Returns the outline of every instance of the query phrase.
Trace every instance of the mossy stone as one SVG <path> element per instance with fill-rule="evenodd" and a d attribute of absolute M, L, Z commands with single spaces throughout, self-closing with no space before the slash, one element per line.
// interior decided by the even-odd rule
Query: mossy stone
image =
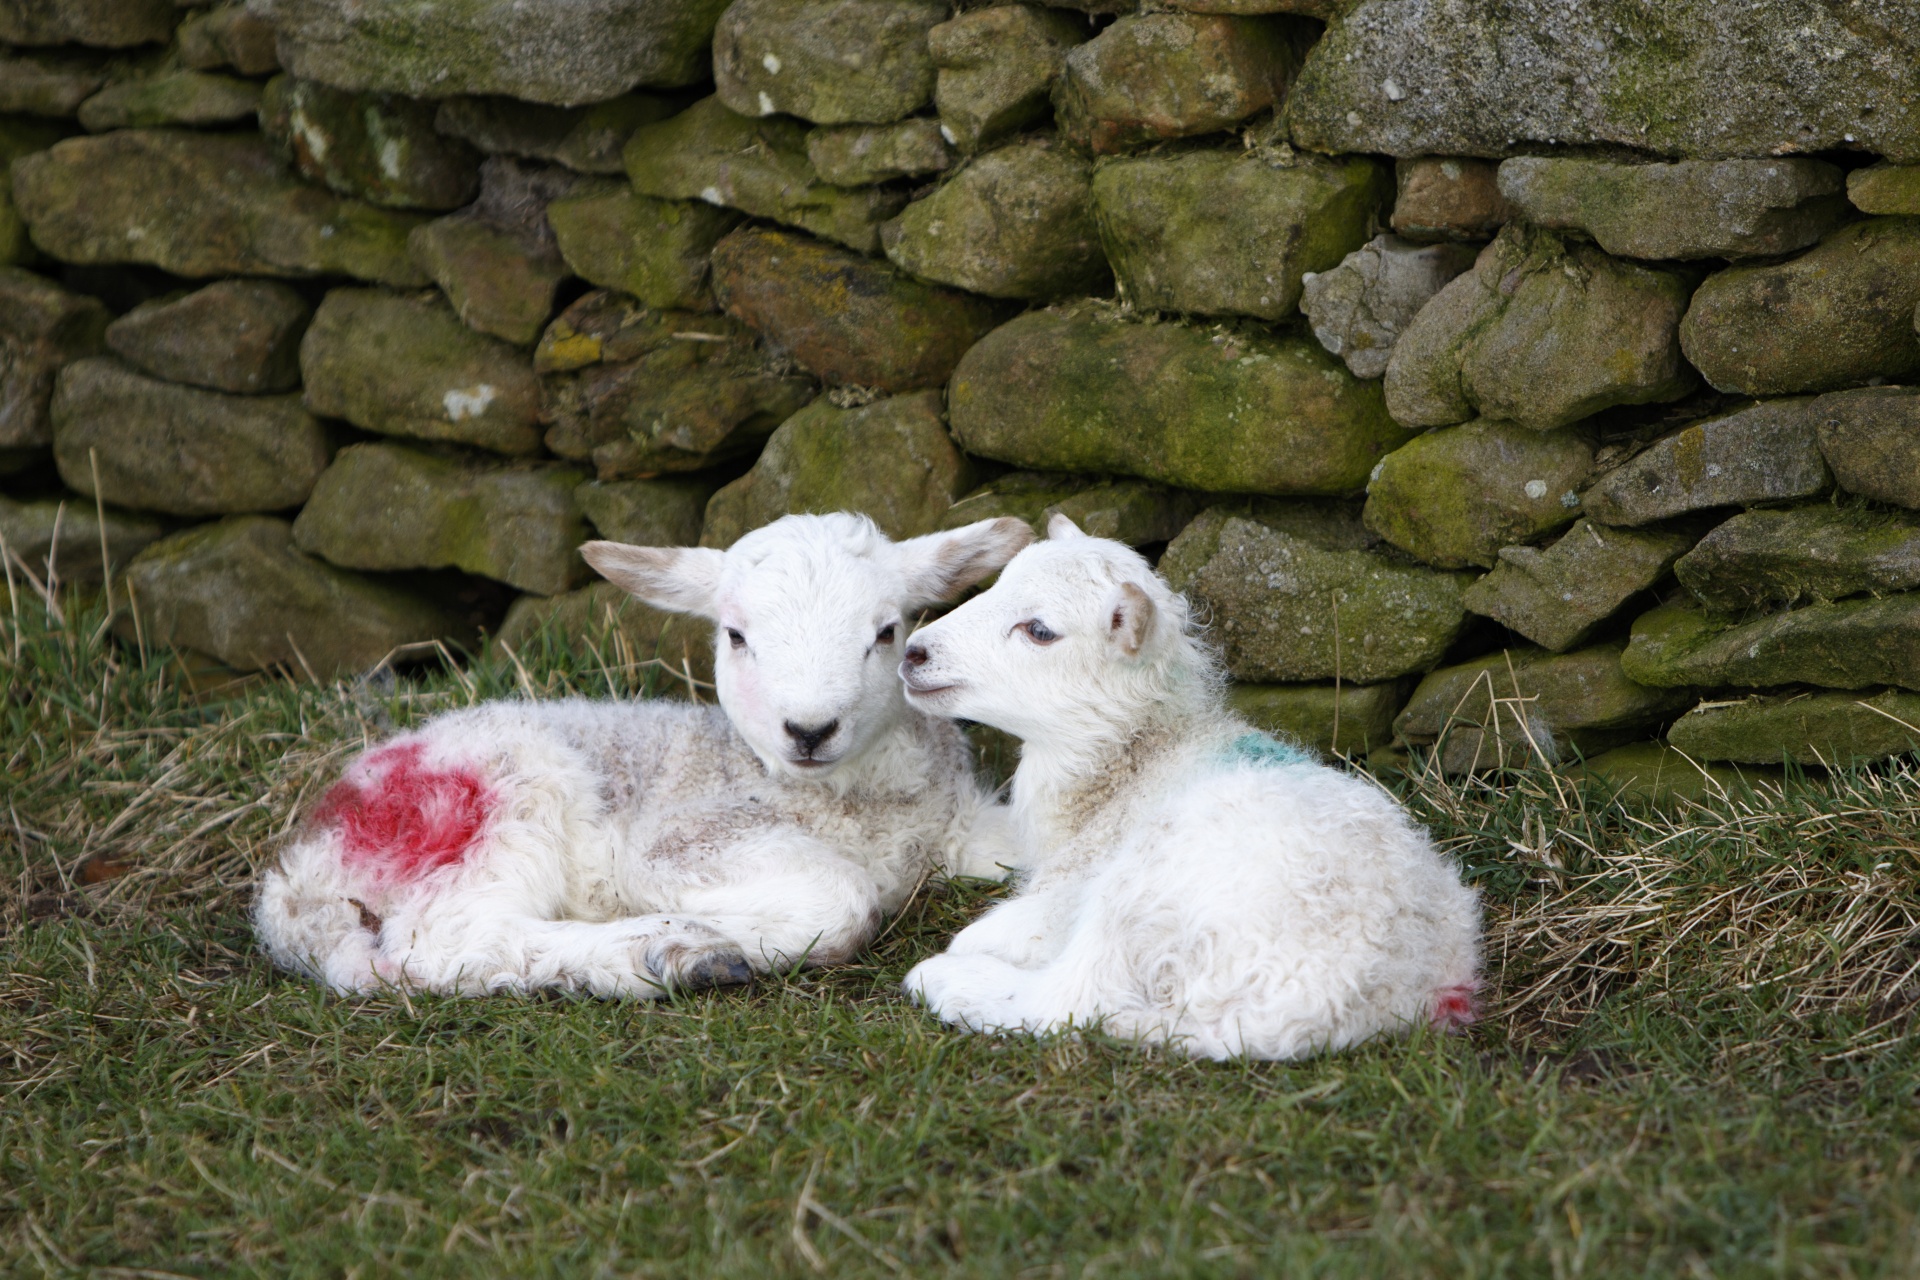
<path fill-rule="evenodd" d="M 430 103 L 383 94 L 357 93 L 283 75 L 269 82 L 260 105 L 261 129 L 301 173 L 341 194 L 386 207 L 406 209 L 449 210 L 468 203 L 479 191 L 479 154 L 462 141 L 439 134 L 434 127 L 436 108 Z"/>
<path fill-rule="evenodd" d="M 1052 515 L 1063 514 L 1088 535 L 1112 539 L 1136 547 L 1170 542 L 1197 514 L 1202 496 L 1134 480 L 1109 480 L 1098 477 L 1058 473 L 1014 472 L 999 477 L 957 500 L 941 520 L 941 529 L 955 529 L 982 520 L 1007 516 L 1023 519 L 1043 538 Z"/>
<path fill-rule="evenodd" d="M 1392 741 L 1392 721 L 1407 696 L 1405 681 L 1370 685 L 1288 684 L 1232 684 L 1227 692 L 1228 706 L 1260 729 L 1303 744 L 1325 755 L 1361 756 Z"/>
<path fill-rule="evenodd" d="M 1920 387 L 1866 387 L 1831 393 L 1815 400 L 1809 412 L 1815 424 L 1819 448 L 1842 488 L 1865 497 L 1920 510 Z"/>
<path fill-rule="evenodd" d="M 1407 744 L 1436 746 L 1442 771 L 1455 774 L 1529 764 L 1555 764 L 1572 749 L 1588 755 L 1623 744 L 1677 714 L 1692 699 L 1685 692 L 1639 685 L 1622 670 L 1622 644 L 1615 642 L 1559 655 L 1531 649 L 1509 649 L 1435 671 L 1424 678 L 1394 722 L 1395 733 Z"/>
<path fill-rule="evenodd" d="M 822 180 L 838 186 L 862 186 L 937 173 L 948 169 L 955 158 L 936 119 L 915 117 L 883 125 L 852 124 L 816 127 L 807 134 L 807 156 Z"/>
<path fill-rule="evenodd" d="M 1849 172 L 1846 182 L 1847 196 L 1851 203 L 1862 212 L 1877 215 L 1920 216 L 1920 164 L 1896 165 L 1885 162 Z"/>
<path fill-rule="evenodd" d="M 1303 274 L 1330 270 L 1366 241 L 1392 189 L 1389 172 L 1365 157 L 1333 158 L 1299 155 L 1284 160 L 1267 152 L 1203 150 L 1116 160 L 1099 165 L 1092 182 L 1093 209 L 1105 251 L 1123 295 L 1137 308 L 1207 314 L 1241 314 L 1269 320 L 1290 319 L 1300 301 Z"/>
<path fill-rule="evenodd" d="M 598 364 L 617 364 L 637 359 L 674 341 L 728 341 L 741 337 L 745 329 L 730 318 L 719 315 L 649 308 L 634 296 L 602 288 L 582 295 L 549 324 L 534 351 L 534 368 L 542 375 L 571 372 Z M 687 336 L 675 340 L 676 332 Z"/>
<path fill-rule="evenodd" d="M 557 293 L 570 275 L 546 216 L 550 203 L 589 182 L 562 168 L 503 156 L 490 156 L 481 165 L 481 193 L 475 204 L 414 230 L 408 244 L 417 263 L 437 282 L 463 324 L 518 346 L 531 346 L 538 340 L 552 314 Z"/>
<path fill-rule="evenodd" d="M 949 15 L 947 0 L 735 0 L 723 13 L 714 33 L 713 73 L 718 96 L 732 111 L 751 116 L 787 114 L 820 124 L 887 123 L 910 115 L 931 99 L 936 71 L 927 47 L 927 31 Z"/>
<path fill-rule="evenodd" d="M 615 482 L 590 481 L 573 490 L 577 505 L 602 538 L 631 545 L 648 546 L 694 546 L 699 542 L 706 506 L 717 486 L 704 478 L 677 477 Z"/>
<path fill-rule="evenodd" d="M 755 453 L 777 425 L 812 401 L 818 385 L 787 361 L 764 350 L 738 322 L 723 316 L 651 311 L 627 296 L 601 291 L 584 296 L 550 325 L 535 353 L 543 374 L 543 417 L 549 424 L 546 445 L 560 456 L 594 463 L 601 480 L 643 478 L 663 473 L 697 471 Z"/>
<path fill-rule="evenodd" d="M 1236 679 L 1258 682 L 1341 680 L 1367 685 L 1426 670 L 1438 663 L 1459 633 L 1466 615 L 1460 598 L 1473 576 L 1407 564 L 1374 551 L 1353 549 L 1338 524 L 1333 538 L 1315 538 L 1310 525 L 1286 530 L 1260 512 L 1243 516 L 1226 507 L 1205 511 L 1172 542 L 1158 565 L 1166 580 L 1212 619 L 1228 670 Z"/>
<path fill-rule="evenodd" d="M 1741 622 L 1706 611 L 1689 599 L 1672 601 L 1636 618 L 1624 664 L 1629 677 L 1643 684 L 1760 687 L 1805 684 L 1849 690 L 1889 684 L 1920 690 L 1920 592 L 1814 605 Z"/>
<path fill-rule="evenodd" d="M 299 548 L 344 568 L 379 570 L 456 568 L 539 594 L 556 594 L 585 582 L 591 576 L 577 549 L 589 536 L 573 494 L 586 475 L 574 468 L 544 464 L 517 464 L 440 454 L 403 445 L 379 443 L 344 448 L 319 480 L 292 529 Z"/>
<path fill-rule="evenodd" d="M 1827 391 L 1880 379 L 1895 380 L 1920 374 L 1920 338 L 1912 324 L 1920 298 L 1920 219 L 1874 218 L 1843 227 L 1800 256 L 1780 264 L 1732 266 L 1709 277 L 1695 293 L 1679 332 L 1688 359 L 1715 388 L 1751 396 Z"/>
<path fill-rule="evenodd" d="M 370 432 L 468 444 L 512 455 L 539 450 L 540 387 L 527 356 L 505 343 L 465 327 L 444 300 L 351 288 L 331 290 L 319 307 L 300 347 L 307 407 L 322 416 L 342 418 Z"/>
<path fill-rule="evenodd" d="M 1591 781 L 1602 786 L 1611 800 L 1631 806 L 1664 809 L 1686 802 L 1698 804 L 1725 796 L 1738 796 L 1749 790 L 1756 782 L 1777 776 L 1776 771 L 1761 769 L 1737 769 L 1702 761 L 1661 742 L 1632 743 L 1591 757 L 1565 771 L 1570 779 Z"/>
<path fill-rule="evenodd" d="M 127 70 L 119 58 L 87 51 L 70 49 L 10 49 L 0 46 L 0 112 L 67 120 L 75 115 L 80 104 Z"/>
<path fill-rule="evenodd" d="M 40 577 L 43 583 L 57 577 L 62 583 L 99 584 L 110 565 L 116 573 L 132 556 L 170 531 L 168 523 L 149 515 L 105 508 L 103 513 L 91 499 L 67 497 L 20 501 L 0 495 L 0 537 L 10 554 Z"/>
<path fill-rule="evenodd" d="M 1486 160 L 1455 156 L 1421 156 L 1396 160 L 1396 197 L 1391 219 L 1393 231 L 1415 242 L 1480 241 L 1493 237 L 1513 216 L 1513 210 L 1498 188 L 1497 165 Z"/>
<path fill-rule="evenodd" d="M 239 75 L 253 77 L 268 75 L 279 69 L 275 32 L 270 24 L 248 9 L 245 3 L 228 3 L 194 13 L 176 31 L 179 58 L 187 67 L 202 71 L 230 68 Z"/>
<path fill-rule="evenodd" d="M 407 236 L 421 219 L 321 192 L 282 171 L 266 141 L 257 135 L 164 130 L 123 130 L 92 137 L 71 138 L 14 162 L 14 198 L 38 248 L 63 261 L 81 264 L 144 263 L 185 277 L 342 275 L 405 288 L 427 282 L 406 251 Z"/>
<path fill-rule="evenodd" d="M 1139 323 L 1092 304 L 1028 313 L 993 331 L 962 358 L 949 387 L 954 434 L 970 452 L 1029 468 L 1131 475 L 1197 491 L 1331 496 L 1358 492 L 1379 460 L 1409 437 L 1387 417 L 1376 383 L 1360 382 L 1308 338 L 1257 331 L 1214 331 L 1176 322 Z"/>
<path fill-rule="evenodd" d="M 0 450 L 20 450 L 46 445 L 52 438 L 49 404 L 57 374 L 67 363 L 100 352 L 111 315 L 99 300 L 69 290 L 35 273 L 9 266 L 0 268 Z"/>
<path fill-rule="evenodd" d="M 1342 358 L 1356 377 L 1375 378 L 1383 376 L 1400 334 L 1431 298 L 1450 281 L 1472 266 L 1476 255 L 1473 246 L 1449 242 L 1419 244 L 1391 234 L 1372 238 L 1330 270 L 1302 274 L 1301 309 L 1308 315 L 1315 338 L 1331 353 Z"/>
<path fill-rule="evenodd" d="M 709 258 L 715 244 L 741 220 L 737 211 L 700 202 L 665 200 L 639 195 L 624 183 L 614 187 L 586 190 L 551 202 L 546 213 L 563 257 L 576 274 L 593 284 L 633 295 L 648 306 L 669 309 L 709 309 L 713 304 L 708 288 Z"/>
<path fill-rule="evenodd" d="M 250 7 L 277 28 L 281 58 L 293 74 L 345 89 L 433 97 L 494 94 L 564 107 L 612 99 L 638 86 L 669 88 L 697 84 L 712 73 L 708 52 L 714 26 L 729 0 L 571 0 L 530 5 L 522 0 L 359 0 L 348 6 L 336 0 L 250 0 Z"/>
<path fill-rule="evenodd" d="M 1896 754 L 1920 752 L 1920 694 L 1889 690 L 1873 695 L 1842 693 L 1805 693 L 1759 696 L 1737 701 L 1719 701 L 1703 704 L 1680 718 L 1668 731 L 1667 740 L 1674 748 L 1701 759 L 1775 765 L 1785 760 L 1804 766 L 1829 766 L 1870 762 Z"/>
<path fill-rule="evenodd" d="M 232 76 L 196 71 L 178 71 L 150 78 L 128 80 L 107 86 L 81 104 L 77 114 L 81 124 L 92 133 L 114 129 L 174 125 L 203 127 L 235 124 L 256 117 L 263 94 L 259 85 Z"/>
<path fill-rule="evenodd" d="M 510 650 L 516 657 L 533 658 L 544 643 L 618 669 L 650 663 L 659 664 L 658 693 L 712 699 L 714 626 L 704 619 L 652 609 L 610 582 L 596 582 L 557 596 L 522 596 L 511 605 L 488 651 L 489 658 Z"/>
<path fill-rule="evenodd" d="M 0 43 L 30 46 L 73 44 L 110 48 L 122 48 L 170 40 L 178 12 L 169 0 L 11 0 L 0 8 Z"/>
<path fill-rule="evenodd" d="M 440 285 L 459 319 L 471 328 L 518 346 L 532 346 L 543 332 L 552 313 L 557 291 L 571 273 L 552 243 L 520 229 L 503 227 L 484 217 L 462 211 L 417 228 L 410 236 L 410 250 L 417 264 Z"/>
<path fill-rule="evenodd" d="M 47 149 L 71 131 L 57 122 L 0 116 L 0 267 L 31 262 L 36 255 L 25 223 L 14 203 L 12 195 L 11 170 L 14 160 Z"/>
<path fill-rule="evenodd" d="M 717 97 L 709 97 L 669 120 L 642 126 L 634 132 L 624 152 L 626 170 L 635 190 L 643 195 L 672 200 L 702 200 L 789 225 L 869 254 L 879 249 L 879 226 L 904 206 L 905 196 L 888 188 L 842 188 L 822 181 L 807 156 L 807 126 L 791 118 L 756 119 L 731 112 Z"/>
<path fill-rule="evenodd" d="M 1050 91 L 1063 66 L 1067 51 L 1089 38 L 1089 24 L 1057 10 L 1030 4 L 1009 4 L 964 11 L 928 31 L 927 46 L 937 71 L 934 99 L 942 132 L 965 154 L 1047 120 L 1051 114 Z"/>
<path fill-rule="evenodd" d="M 1530 221 L 1545 228 L 1589 233 L 1608 254 L 1640 259 L 1685 259 L 1775 256 L 1810 246 L 1848 217 L 1841 170 L 1823 161 L 1785 157 L 1663 163 L 1621 163 L 1574 157 L 1519 157 L 1502 162 L 1498 177 L 1502 195 Z"/>
<path fill-rule="evenodd" d="M 623 175 L 623 149 L 637 127 L 675 115 L 682 105 L 673 97 L 635 93 L 580 107 L 558 107 L 496 96 L 456 97 L 439 103 L 434 126 L 442 134 L 461 139 L 482 152 L 549 161 L 583 174 Z"/>
<path fill-rule="evenodd" d="M 1293 19 L 1181 13 L 1153 13 L 1120 18 L 1091 40 L 1070 50 L 1052 94 L 1062 134 L 1098 154 L 1113 154 L 1172 138 L 1212 133 L 1244 120 L 1282 100 L 1299 66 L 1308 31 Z"/>
<path fill-rule="evenodd" d="M 732 232 L 712 253 L 713 290 L 723 309 L 830 384 L 852 384 L 889 394 L 943 386 L 963 354 L 996 324 L 1004 310 L 983 298 L 917 281 L 884 262 L 777 228 L 749 227 Z"/>
<path fill-rule="evenodd" d="M 1502 546 L 1491 572 L 1471 586 L 1463 600 L 1471 612 L 1489 617 L 1548 650 L 1561 653 L 1582 642 L 1634 596 L 1656 584 L 1697 541 L 1697 531 L 1689 528 L 1653 528 L 1637 530 L 1605 528 L 1582 518 L 1549 547 Z"/>
<path fill-rule="evenodd" d="M 1541 432 L 1498 422 L 1479 421 L 1420 435 L 1383 459 L 1367 485 L 1366 524 L 1388 541 L 1424 561 L 1441 567 L 1493 566 L 1502 547 L 1537 540 L 1571 523 L 1581 512 L 1578 489 L 1593 464 L 1594 444 L 1590 434 L 1578 428 Z"/>
<path fill-rule="evenodd" d="M 286 392 L 299 386 L 299 344 L 313 312 L 299 292 L 277 281 L 229 280 L 214 283 L 181 297 L 158 298 L 135 308 L 106 327 L 105 343 L 115 354 L 146 373 L 164 380 L 238 394 Z"/>
<path fill-rule="evenodd" d="M 1704 605 L 1729 612 L 1810 600 L 1833 600 L 1868 592 L 1879 594 L 1920 588 L 1920 516 L 1862 508 L 1826 506 L 1742 512 L 1716 527 L 1674 566 L 1679 582 Z"/>
<path fill-rule="evenodd" d="M 76 491 L 93 497 L 97 473 L 101 498 L 118 506 L 185 516 L 281 511 L 297 507 L 306 499 L 333 452 L 326 429 L 303 408 L 298 395 L 239 396 L 172 384 L 143 376 L 112 357 L 94 357 L 74 362 L 61 371 L 51 404 L 54 456 L 63 480 Z"/>
<path fill-rule="evenodd" d="M 1656 6 L 1628 0 L 1361 0 L 1334 17 L 1303 67 L 1286 104 L 1294 144 L 1321 152 L 1502 157 L 1532 147 L 1622 147 L 1654 155 L 1703 158 L 1750 157 L 1855 149 L 1899 159 L 1920 159 L 1920 104 L 1913 96 L 1912 68 L 1920 58 L 1920 41 L 1904 7 L 1896 4 L 1835 6 L 1814 0 L 1770 0 L 1731 6 L 1720 0 L 1675 0 Z"/>
<path fill-rule="evenodd" d="M 1818 495 L 1830 488 L 1833 479 L 1816 443 L 1813 402 L 1803 398 L 1759 402 L 1691 424 L 1663 438 L 1598 480 L 1584 496 L 1585 511 L 1602 524 L 1635 526 L 1716 507 L 1780 502 Z"/>
<path fill-rule="evenodd" d="M 716 492 L 707 509 L 701 546 L 726 548 L 746 533 L 790 513 L 852 511 L 868 515 L 890 537 L 897 540 L 935 531 L 952 502 L 971 484 L 972 468 L 947 433 L 938 392 L 922 392 L 880 400 L 857 408 L 841 410 L 823 398 L 790 418 L 775 431 L 749 473 Z"/>
<path fill-rule="evenodd" d="M 930 195 L 908 206 L 881 230 L 886 254 L 900 268 L 922 278 L 996 298 L 1045 299 L 1099 291 L 1110 275 L 1091 210 L 1091 164 L 1056 138 L 1044 135 L 1024 138 L 977 157 L 961 167 Z"/>
<path fill-rule="evenodd" d="M 240 670 L 278 667 L 327 679 L 368 670 L 400 646 L 436 640 L 463 643 L 471 631 L 445 606 L 387 583 L 336 568 L 296 549 L 288 521 L 265 516 L 238 516 L 178 533 L 146 547 L 128 566 L 124 579 L 146 645 L 196 649 Z M 133 617 L 124 614 L 115 629 L 130 641 L 134 635 Z"/>
<path fill-rule="evenodd" d="M 1479 416 L 1546 430 L 1571 424 L 1610 407 L 1676 400 L 1697 387 L 1697 377 L 1682 358 L 1677 332 L 1692 286 L 1687 276 L 1613 259 L 1590 245 L 1570 242 L 1556 234 L 1511 222 L 1481 254 L 1473 269 L 1445 286 L 1402 332 L 1384 375 L 1388 405 L 1396 420 L 1408 426 L 1445 426 Z"/>

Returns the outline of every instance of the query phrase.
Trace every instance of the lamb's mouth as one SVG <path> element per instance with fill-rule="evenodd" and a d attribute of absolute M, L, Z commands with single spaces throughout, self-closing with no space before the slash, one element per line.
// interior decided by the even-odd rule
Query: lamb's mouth
<path fill-rule="evenodd" d="M 961 686 L 956 683 L 930 685 L 918 683 L 912 675 L 903 676 L 903 684 L 909 698 L 919 697 L 926 698 L 953 691 Z"/>

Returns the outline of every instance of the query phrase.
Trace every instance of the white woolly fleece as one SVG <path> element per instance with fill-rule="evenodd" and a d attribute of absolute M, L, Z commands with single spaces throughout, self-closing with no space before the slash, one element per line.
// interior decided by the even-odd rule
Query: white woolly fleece
<path fill-rule="evenodd" d="M 1128 547 L 1086 536 L 1057 516 L 1048 540 L 1017 555 L 994 587 L 911 637 L 901 672 L 914 705 L 1002 728 L 1024 738 L 1010 806 L 1021 887 L 908 975 L 906 989 L 944 1020 L 960 1026 L 1050 1032 L 1102 1021 L 1107 1032 L 1142 1041 L 1167 1041 L 1196 1056 L 1282 1059 L 1345 1046 L 1419 1023 L 1451 1024 L 1471 1018 L 1480 924 L 1477 897 L 1392 798 L 1367 781 L 1315 763 L 1304 752 L 1260 735 L 1225 708 L 1216 663 L 1192 635 L 1185 603 Z"/>
<path fill-rule="evenodd" d="M 995 811 L 974 782 L 968 749 L 956 728 L 909 711 L 893 674 L 908 616 L 997 570 L 1031 537 L 1023 522 L 1003 519 L 894 545 L 862 516 L 788 516 L 723 551 L 589 544 L 584 553 L 605 575 L 650 603 L 715 619 L 718 708 L 658 702 L 500 702 L 451 713 L 361 755 L 259 883 L 254 919 L 263 948 L 279 964 L 345 993 L 389 986 L 462 994 L 558 987 L 611 996 L 653 997 L 674 986 L 744 980 L 752 970 L 839 960 L 856 951 L 929 869 L 982 870 L 1004 857 Z"/>

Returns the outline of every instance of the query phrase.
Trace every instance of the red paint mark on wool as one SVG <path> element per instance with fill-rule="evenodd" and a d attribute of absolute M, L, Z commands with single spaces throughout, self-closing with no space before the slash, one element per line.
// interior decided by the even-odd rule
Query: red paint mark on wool
<path fill-rule="evenodd" d="M 1476 994 L 1478 982 L 1445 987 L 1435 993 L 1432 1022 L 1435 1027 L 1442 1030 L 1461 1028 L 1478 1020 L 1479 1012 Z"/>
<path fill-rule="evenodd" d="M 391 745 L 365 757 L 353 772 L 371 774 L 368 779 L 345 778 L 328 791 L 315 814 L 315 823 L 341 831 L 347 861 L 384 878 L 413 879 L 459 862 L 477 841 L 494 809 L 494 795 L 479 774 L 471 768 L 437 769 L 423 765 L 424 743 L 412 742 Z"/>

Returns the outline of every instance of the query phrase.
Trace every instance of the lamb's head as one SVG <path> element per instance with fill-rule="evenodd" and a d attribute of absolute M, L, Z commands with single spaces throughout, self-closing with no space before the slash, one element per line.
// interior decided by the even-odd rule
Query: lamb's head
<path fill-rule="evenodd" d="M 700 548 L 642 548 L 607 542 L 587 543 L 581 553 L 602 575 L 654 607 L 704 616 L 715 622 L 715 677 L 719 701 L 739 733 L 771 770 L 783 776 L 823 778 L 863 754 L 906 713 L 895 670 L 911 616 L 928 605 L 945 601 L 999 569 L 1032 538 L 1025 522 L 1005 517 L 894 544 L 866 517 L 843 514 L 788 516 L 746 535 L 726 551 Z"/>
<path fill-rule="evenodd" d="M 1214 667 L 1189 632 L 1187 606 L 1136 552 L 1118 542 L 1085 535 L 1063 515 L 1051 520 L 1048 540 L 1029 547 L 1013 559 L 992 588 L 911 636 L 899 669 L 911 704 L 928 713 L 978 721 L 1032 742 L 1053 739 L 1105 739 L 1159 706 L 1212 696 Z"/>

